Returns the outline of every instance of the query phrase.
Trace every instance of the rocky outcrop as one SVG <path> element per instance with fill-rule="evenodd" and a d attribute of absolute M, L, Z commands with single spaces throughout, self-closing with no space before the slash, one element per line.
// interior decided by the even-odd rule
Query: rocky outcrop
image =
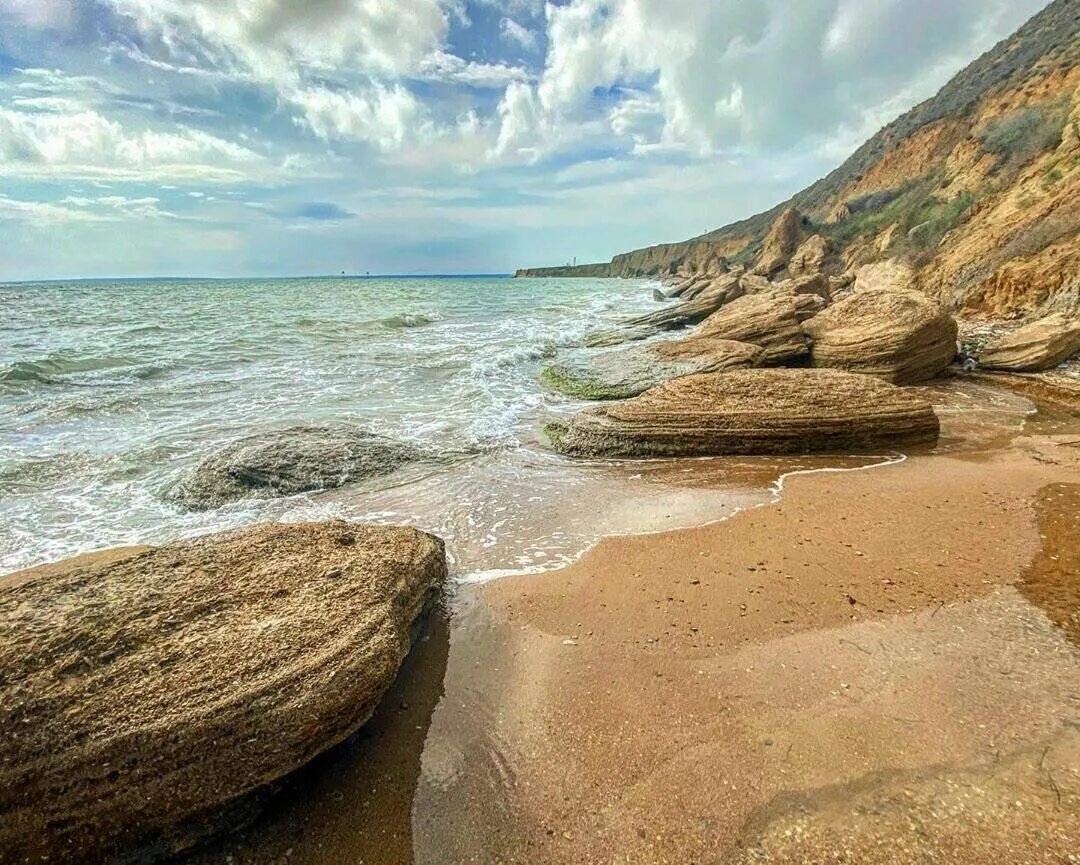
<path fill-rule="evenodd" d="M 771 227 L 764 240 L 761 251 L 753 272 L 768 277 L 786 268 L 791 258 L 805 238 L 802 215 L 794 208 L 789 207 L 782 212 Z"/>
<path fill-rule="evenodd" d="M 714 279 L 690 300 L 670 306 L 656 312 L 637 317 L 626 322 L 630 328 L 650 327 L 660 329 L 689 326 L 700 322 L 732 300 L 742 295 L 744 291 L 737 274 L 725 274 Z"/>
<path fill-rule="evenodd" d="M 0 739 L 0 848 L 4 862 L 84 862 L 120 860 L 119 851 L 135 847 L 168 850 L 178 842 L 171 829 L 287 774 L 351 734 L 368 718 L 393 679 L 410 646 L 410 630 L 447 575 L 442 541 L 415 529 L 329 522 L 299 525 L 272 524 L 121 555 L 86 557 L 9 576 L 0 585 L 0 710 L 5 732 Z"/>
<path fill-rule="evenodd" d="M 745 296 L 731 302 L 705 320 L 695 332 L 695 337 L 738 341 L 759 346 L 764 352 L 763 363 L 778 364 L 793 361 L 805 356 L 809 350 L 809 342 L 801 323 L 820 307 L 820 300 L 811 295 L 796 296 L 774 291 Z"/>
<path fill-rule="evenodd" d="M 602 353 L 583 353 L 547 366 L 541 372 L 541 380 L 552 389 L 574 398 L 595 400 L 622 399 L 637 395 L 663 382 L 686 375 L 754 366 L 761 361 L 763 353 L 759 347 L 744 343 L 718 339 L 695 338 L 686 340 L 667 341 Z"/>
<path fill-rule="evenodd" d="M 386 474 L 420 457 L 419 452 L 411 446 L 347 425 L 298 426 L 256 434 L 239 439 L 203 461 L 168 495 L 191 510 L 213 508 L 253 495 L 291 495 L 308 491 L 333 488 L 368 477 Z"/>
<path fill-rule="evenodd" d="M 804 328 L 812 340 L 811 361 L 814 366 L 836 368 L 876 376 L 893 383 L 904 384 L 926 380 L 940 373 L 955 358 L 958 328 L 955 320 L 937 304 L 918 292 L 887 289 L 869 289 L 856 292 L 834 304 L 804 324 Z"/>
<path fill-rule="evenodd" d="M 796 369 L 768 369 L 689 376 L 668 382 L 627 401 L 585 409 L 566 424 L 549 424 L 546 430 L 555 449 L 574 456 L 616 457 L 702 456 L 706 455 L 847 452 L 936 441 L 940 425 L 930 405 L 915 394 L 875 378 L 830 370 Z"/>
<path fill-rule="evenodd" d="M 832 262 L 833 247 L 831 242 L 820 234 L 815 234 L 808 238 L 795 250 L 787 264 L 788 271 L 794 277 L 822 274 L 826 274 Z"/>
<path fill-rule="evenodd" d="M 1046 370 L 1056 366 L 1080 352 L 1080 318 L 1060 313 L 1038 319 L 992 341 L 985 346 L 977 357 L 979 366 L 987 368 L 1023 372 L 1036 372 Z"/>
<path fill-rule="evenodd" d="M 863 291 L 879 289 L 900 290 L 909 290 L 914 288 L 916 283 L 916 275 L 913 267 L 906 262 L 896 259 L 889 259 L 884 261 L 863 265 L 855 271 L 854 290 Z"/>

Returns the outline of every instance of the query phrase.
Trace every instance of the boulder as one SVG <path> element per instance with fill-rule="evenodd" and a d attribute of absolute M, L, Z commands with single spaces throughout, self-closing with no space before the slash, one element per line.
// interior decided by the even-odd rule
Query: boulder
<path fill-rule="evenodd" d="M 956 321 L 939 305 L 918 292 L 890 289 L 868 289 L 855 292 L 838 301 L 805 323 L 804 328 L 812 339 L 811 364 L 820 367 L 831 367 L 876 376 L 895 384 L 908 384 L 932 378 L 946 368 L 955 357 L 958 331 Z"/>
<path fill-rule="evenodd" d="M 195 842 L 199 823 L 239 797 L 286 775 L 352 734 L 371 715 L 409 650 L 413 625 L 438 591 L 447 571 L 442 541 L 416 529 L 332 522 L 295 525 L 270 524 L 117 555 L 87 556 L 5 577 L 0 583 L 0 700 L 5 733 L 0 740 L 0 847 L 5 862 L 129 861 L 121 850 L 164 850 Z"/>
<path fill-rule="evenodd" d="M 862 291 L 880 289 L 889 289 L 910 290 L 914 289 L 916 282 L 915 272 L 911 265 L 901 259 L 890 259 L 862 265 L 855 271 L 854 291 Z"/>
<path fill-rule="evenodd" d="M 789 272 L 793 277 L 822 274 L 829 263 L 832 250 L 830 242 L 820 234 L 815 234 L 805 240 L 793 253 L 787 265 Z"/>
<path fill-rule="evenodd" d="M 588 352 L 547 366 L 541 372 L 541 380 L 552 389 L 574 398 L 595 400 L 622 399 L 639 394 L 665 381 L 690 374 L 748 367 L 760 363 L 763 353 L 759 347 L 744 343 L 718 339 L 694 339 L 666 341 L 601 353 Z"/>
<path fill-rule="evenodd" d="M 1040 318 L 1025 325 L 988 343 L 977 356 L 979 366 L 987 368 L 1023 372 L 1036 372 L 1046 370 L 1056 366 L 1080 352 L 1080 318 L 1062 313 L 1057 313 Z"/>
<path fill-rule="evenodd" d="M 798 276 L 774 284 L 776 289 L 795 295 L 816 295 L 827 303 L 832 300 L 830 279 L 825 274 L 818 274 Z"/>
<path fill-rule="evenodd" d="M 659 327 L 640 326 L 635 327 L 617 328 L 608 330 L 596 331 L 586 336 L 580 341 L 579 345 L 586 348 L 606 348 L 647 339 L 660 333 L 663 329 Z"/>
<path fill-rule="evenodd" d="M 771 226 L 764 240 L 761 252 L 753 272 L 768 277 L 786 268 L 791 258 L 805 238 L 802 215 L 795 208 L 788 208 L 781 213 Z"/>
<path fill-rule="evenodd" d="M 368 477 L 386 474 L 421 456 L 416 448 L 351 426 L 337 424 L 320 426 L 297 426 L 254 434 L 228 444 L 219 452 L 205 459 L 168 495 L 175 501 L 195 510 L 213 508 L 253 495 L 286 496 L 308 491 L 333 488 Z"/>
<path fill-rule="evenodd" d="M 778 364 L 804 357 L 809 352 L 809 344 L 801 324 L 803 320 L 813 314 L 809 307 L 818 308 L 813 296 L 805 295 L 797 297 L 786 293 L 774 291 L 766 293 L 747 295 L 731 302 L 705 320 L 695 332 L 696 337 L 739 341 L 761 347 L 764 352 L 763 363 Z"/>
<path fill-rule="evenodd" d="M 549 424 L 546 430 L 554 447 L 565 454 L 595 457 L 642 457 L 845 452 L 935 442 L 940 428 L 931 405 L 911 392 L 874 378 L 831 370 L 797 369 L 763 369 L 688 376 L 667 382 L 631 400 L 585 409 L 565 424 Z"/>

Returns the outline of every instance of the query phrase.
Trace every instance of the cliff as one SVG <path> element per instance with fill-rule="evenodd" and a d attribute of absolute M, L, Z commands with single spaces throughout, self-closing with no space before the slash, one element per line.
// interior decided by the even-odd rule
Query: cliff
<path fill-rule="evenodd" d="M 1080 307 L 1080 66 L 1080 0 L 1056 0 L 1017 31 L 960 72 L 934 96 L 887 125 L 830 174 L 770 210 L 680 243 L 666 243 L 617 255 L 607 264 L 519 271 L 518 275 L 639 277 L 707 273 L 718 259 L 744 264 L 761 272 L 786 269 L 785 253 L 766 249 L 771 229 L 785 213 L 795 212 L 794 242 L 813 238 L 817 254 L 834 256 L 833 271 L 852 273 L 862 265 L 895 258 L 912 267 L 916 285 L 953 309 L 970 314 L 1013 315 L 1039 308 L 1074 310 Z"/>

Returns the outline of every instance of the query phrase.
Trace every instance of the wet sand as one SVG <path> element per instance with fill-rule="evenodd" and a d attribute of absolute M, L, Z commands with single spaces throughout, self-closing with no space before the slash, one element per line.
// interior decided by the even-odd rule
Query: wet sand
<path fill-rule="evenodd" d="M 1074 424 L 1052 415 L 1019 428 L 997 426 L 974 447 L 952 447 L 877 469 L 788 476 L 781 499 L 698 529 L 605 539 L 569 568 L 461 587 L 453 599 L 450 629 L 436 628 L 409 661 L 394 692 L 359 736 L 295 780 L 270 815 L 191 860 L 200 862 L 393 863 L 416 863 L 718 863 L 722 862 L 1063 863 L 1080 852 L 1080 436 Z"/>

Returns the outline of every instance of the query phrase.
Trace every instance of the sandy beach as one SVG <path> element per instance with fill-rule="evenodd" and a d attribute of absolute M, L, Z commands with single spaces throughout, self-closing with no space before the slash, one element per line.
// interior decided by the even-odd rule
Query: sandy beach
<path fill-rule="evenodd" d="M 1077 617 L 1080 435 L 1050 411 L 978 443 L 858 471 L 822 471 L 788 476 L 779 500 L 697 529 L 604 539 L 571 568 L 459 588 L 447 615 L 433 621 L 376 717 L 353 741 L 289 782 L 271 812 L 239 837 L 196 856 L 200 862 L 389 863 L 986 862 L 1067 863 L 1080 838 L 1080 621 Z"/>

